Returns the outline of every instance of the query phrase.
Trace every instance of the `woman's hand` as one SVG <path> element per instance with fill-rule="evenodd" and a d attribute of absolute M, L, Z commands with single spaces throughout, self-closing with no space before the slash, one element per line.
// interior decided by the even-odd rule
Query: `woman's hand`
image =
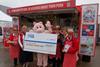
<path fill-rule="evenodd" d="M 14 45 L 14 41 L 12 41 L 8 40 L 7 43 L 11 44 L 12 42 Z"/>
<path fill-rule="evenodd" d="M 14 45 L 14 41 L 12 41 L 8 40 L 7 43 L 13 45 Z"/>

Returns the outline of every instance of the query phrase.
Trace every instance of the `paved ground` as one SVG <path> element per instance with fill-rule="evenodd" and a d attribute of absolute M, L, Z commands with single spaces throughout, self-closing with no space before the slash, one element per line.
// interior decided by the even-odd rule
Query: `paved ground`
<path fill-rule="evenodd" d="M 11 62 L 9 58 L 9 52 L 7 48 L 3 48 L 3 47 L 0 43 L 0 67 L 12 67 Z M 99 64 L 100 66 L 100 57 L 99 59 L 100 55 L 100 46 L 97 46 L 96 51 L 96 56 L 91 59 L 93 60 L 89 63 L 81 62 L 78 63 L 77 67 L 100 67 Z M 35 67 L 34 65 L 33 67 Z M 19 65 L 19 67 L 20 67 L 20 66 Z"/>
<path fill-rule="evenodd" d="M 96 46 L 96 54 L 93 58 L 92 56 L 92 59 L 90 63 L 80 62 L 79 61 L 78 67 L 100 67 L 100 45 Z"/>

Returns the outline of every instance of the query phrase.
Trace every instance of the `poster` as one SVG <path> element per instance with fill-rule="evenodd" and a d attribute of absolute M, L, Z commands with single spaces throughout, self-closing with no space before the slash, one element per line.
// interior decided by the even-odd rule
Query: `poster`
<path fill-rule="evenodd" d="M 40 53 L 50 54 L 54 54 L 55 56 L 56 52 L 56 48 L 57 40 L 57 35 L 55 34 L 39 33 L 27 32 L 24 40 L 24 51 L 28 51 Z"/>
<path fill-rule="evenodd" d="M 97 12 L 98 8 L 98 4 L 92 4 L 88 5 L 83 5 L 82 8 L 82 15 L 81 26 L 81 30 L 80 34 L 81 32 L 80 37 L 80 52 L 79 50 L 80 54 L 84 55 L 93 56 L 95 52 L 96 38 L 95 40 L 96 36 L 96 28 L 97 20 L 98 10 Z"/>
<path fill-rule="evenodd" d="M 93 51 L 94 47 L 93 49 L 94 46 L 93 45 L 94 40 L 93 37 L 89 36 L 85 37 L 87 36 L 82 36 L 81 39 L 81 45 L 80 46 L 81 50 L 80 48 L 81 54 L 88 55 L 92 55 Z"/>
<path fill-rule="evenodd" d="M 83 23 L 96 23 L 97 17 L 97 5 L 85 5 L 83 6 L 82 7 L 82 19 Z"/>
<path fill-rule="evenodd" d="M 95 25 L 93 24 L 88 24 L 90 25 L 84 24 L 82 26 L 82 36 L 94 36 Z"/>

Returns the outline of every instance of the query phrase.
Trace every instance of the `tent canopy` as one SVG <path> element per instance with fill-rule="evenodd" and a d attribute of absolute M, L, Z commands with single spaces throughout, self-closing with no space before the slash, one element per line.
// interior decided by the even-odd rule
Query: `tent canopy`
<path fill-rule="evenodd" d="M 1 10 L 0 12 L 0 21 L 3 21 L 12 22 L 12 17 L 11 17 L 3 12 Z"/>

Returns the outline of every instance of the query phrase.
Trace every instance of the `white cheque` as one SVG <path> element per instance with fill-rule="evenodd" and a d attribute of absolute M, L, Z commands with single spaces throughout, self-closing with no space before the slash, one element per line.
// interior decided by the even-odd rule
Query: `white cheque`
<path fill-rule="evenodd" d="M 57 34 L 53 34 L 43 33 L 39 33 L 27 32 L 24 40 L 24 50 L 27 51 L 35 52 L 49 54 L 56 54 L 56 50 L 57 38 Z"/>

